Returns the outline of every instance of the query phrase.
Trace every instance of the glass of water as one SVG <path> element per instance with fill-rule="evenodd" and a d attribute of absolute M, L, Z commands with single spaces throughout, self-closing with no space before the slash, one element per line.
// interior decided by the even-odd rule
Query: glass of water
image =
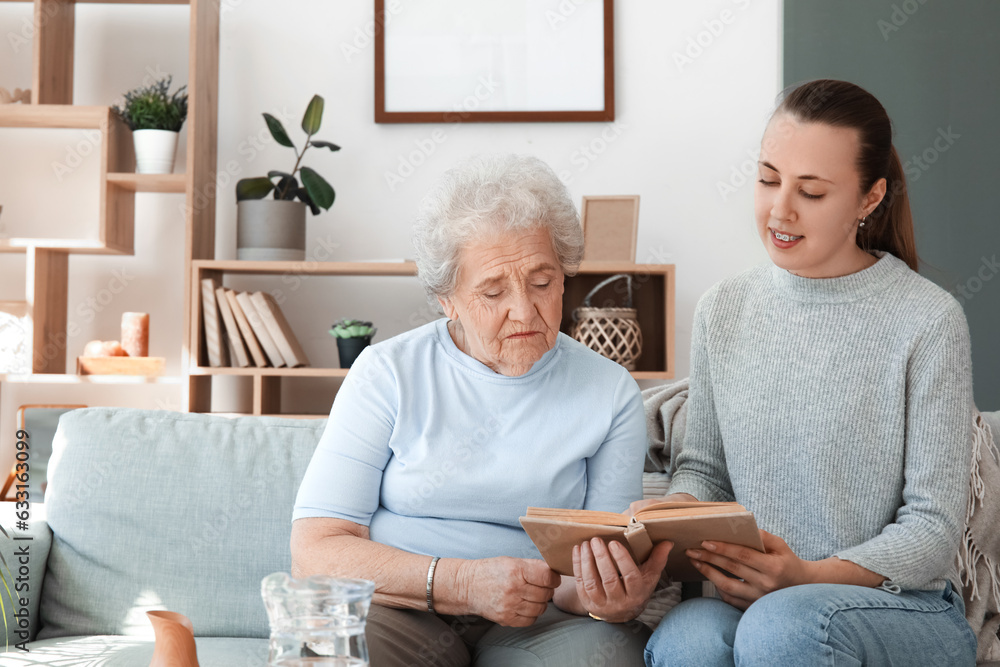
<path fill-rule="evenodd" d="M 268 615 L 271 630 L 268 663 L 268 667 L 322 666 L 326 667 L 369 666 L 369 660 L 365 632 L 365 624 L 375 586 L 374 582 L 360 579 L 346 579 L 320 575 L 295 580 L 286 573 L 274 573 L 262 579 L 262 595 Z"/>

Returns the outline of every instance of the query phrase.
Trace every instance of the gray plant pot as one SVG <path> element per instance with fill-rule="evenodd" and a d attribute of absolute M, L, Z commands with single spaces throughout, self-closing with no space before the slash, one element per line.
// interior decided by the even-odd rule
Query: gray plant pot
<path fill-rule="evenodd" d="M 260 200 L 246 200 L 238 202 L 237 223 L 237 258 L 241 260 L 262 261 L 301 261 L 305 259 L 305 234 L 307 206 L 304 202 L 267 199 Z"/>

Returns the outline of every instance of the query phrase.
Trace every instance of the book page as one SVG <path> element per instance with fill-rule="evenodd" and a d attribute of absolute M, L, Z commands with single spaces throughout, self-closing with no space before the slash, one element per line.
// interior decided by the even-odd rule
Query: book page
<path fill-rule="evenodd" d="M 630 519 L 623 514 L 608 512 L 587 510 L 527 507 L 526 517 L 542 518 L 593 525 L 626 526 Z"/>

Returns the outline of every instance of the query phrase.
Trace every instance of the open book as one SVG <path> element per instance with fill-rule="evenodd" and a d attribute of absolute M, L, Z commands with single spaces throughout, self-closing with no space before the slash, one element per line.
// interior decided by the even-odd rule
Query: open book
<path fill-rule="evenodd" d="M 764 548 L 753 514 L 737 503 L 693 502 L 661 502 L 644 507 L 631 518 L 625 514 L 598 511 L 529 507 L 520 522 L 550 568 L 564 575 L 572 575 L 572 547 L 594 537 L 601 537 L 605 542 L 617 541 L 627 548 L 637 563 L 644 563 L 656 543 L 669 540 L 674 543 L 666 568 L 668 575 L 675 581 L 700 581 L 706 579 L 691 564 L 685 553 L 686 549 L 701 548 L 702 541 L 709 540 L 743 545 L 763 552 Z"/>

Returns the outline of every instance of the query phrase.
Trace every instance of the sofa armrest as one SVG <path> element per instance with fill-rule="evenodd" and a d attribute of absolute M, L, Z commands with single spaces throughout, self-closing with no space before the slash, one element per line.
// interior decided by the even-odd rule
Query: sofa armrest
<path fill-rule="evenodd" d="M 52 542 L 52 533 L 45 519 L 44 505 L 31 504 L 27 530 L 18 529 L 15 502 L 1 502 L 0 507 L 0 526 L 4 527 L 0 535 L 0 604 L 2 608 L 3 626 L 0 631 L 7 636 L 0 635 L 0 652 L 16 650 L 16 645 L 35 640 L 39 627 L 39 605 L 47 560 Z"/>

